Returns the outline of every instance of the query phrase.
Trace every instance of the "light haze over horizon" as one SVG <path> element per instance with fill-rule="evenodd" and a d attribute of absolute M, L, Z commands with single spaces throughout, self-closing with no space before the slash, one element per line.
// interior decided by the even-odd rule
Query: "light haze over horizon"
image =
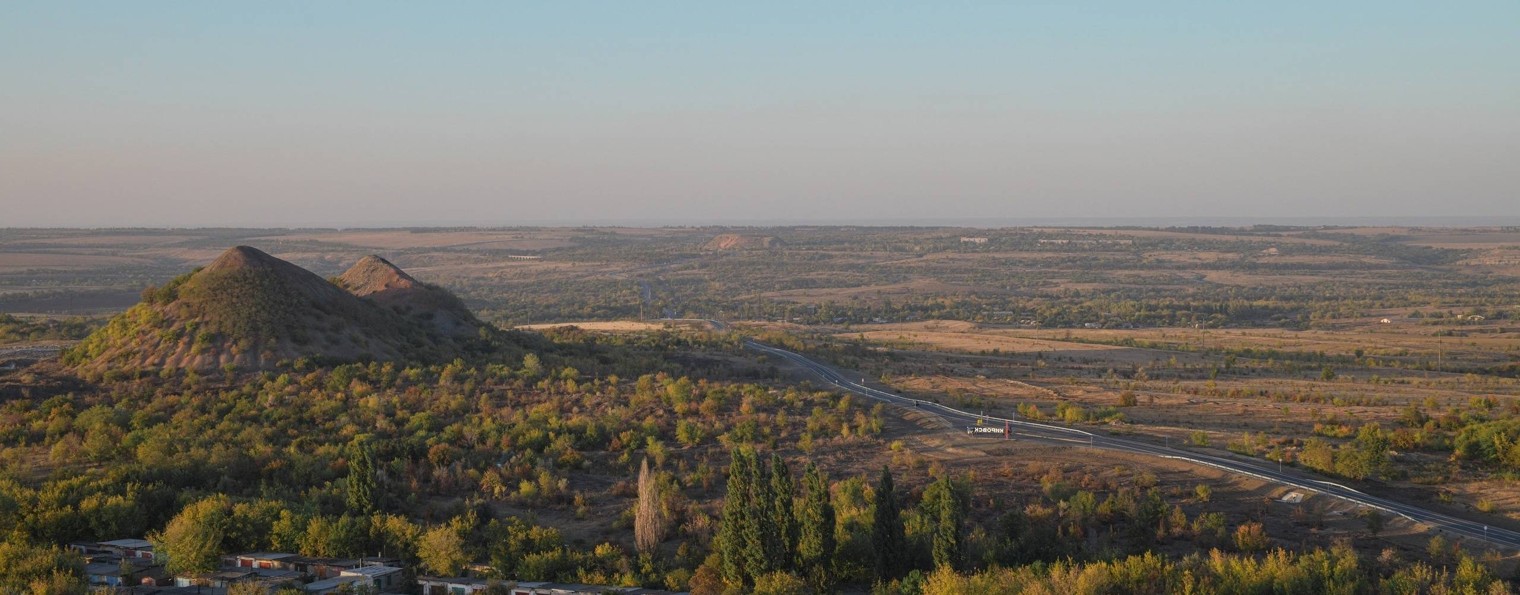
<path fill-rule="evenodd" d="M 1119 2 L 972 4 L 605 2 L 308 3 L 54 2 L 19 0 L 0 6 L 0 227 L 523 225 L 541 223 L 1006 222 L 1098 218 L 1237 220 L 1429 218 L 1516 220 L 1520 210 L 1520 1 L 1328 3 Z"/>

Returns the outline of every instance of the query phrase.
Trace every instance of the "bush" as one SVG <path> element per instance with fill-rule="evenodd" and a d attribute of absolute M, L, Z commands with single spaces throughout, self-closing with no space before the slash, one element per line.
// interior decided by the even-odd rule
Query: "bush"
<path fill-rule="evenodd" d="M 752 593 L 756 595 L 805 595 L 811 593 L 805 582 L 799 577 L 790 573 L 778 571 L 757 577 Z"/>
<path fill-rule="evenodd" d="M 1258 522 L 1250 522 L 1238 526 L 1235 532 L 1234 539 L 1236 548 L 1243 552 L 1256 552 L 1266 550 L 1270 545 L 1270 539 L 1267 535 L 1262 524 Z"/>

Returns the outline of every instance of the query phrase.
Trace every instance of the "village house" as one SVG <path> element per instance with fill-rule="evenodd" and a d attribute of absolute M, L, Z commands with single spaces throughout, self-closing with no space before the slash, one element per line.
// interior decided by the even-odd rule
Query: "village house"
<path fill-rule="evenodd" d="M 626 595 L 676 595 L 668 591 L 647 589 L 638 587 L 613 587 L 596 585 L 565 583 L 535 582 L 518 582 L 508 591 L 513 595 L 603 595 L 607 594 Z"/>
<path fill-rule="evenodd" d="M 338 578 L 359 578 L 361 583 L 372 587 L 378 591 L 383 591 L 399 585 L 402 579 L 402 568 L 383 565 L 373 565 L 371 566 L 362 566 L 342 571 Z"/>
<path fill-rule="evenodd" d="M 161 562 L 151 557 L 151 544 L 143 540 L 116 540 L 111 542 L 79 542 L 68 547 L 84 554 L 86 561 L 85 573 L 90 584 L 101 593 L 132 593 L 142 595 L 196 592 L 202 595 L 222 595 L 233 585 L 252 584 L 271 593 L 284 587 L 315 595 L 322 595 L 358 592 L 385 593 L 414 592 L 399 559 L 382 557 L 351 559 L 318 558 L 278 552 L 253 552 L 223 556 L 219 571 L 191 575 L 171 576 L 166 573 Z M 475 578 L 420 576 L 416 580 L 417 592 L 427 595 L 477 595 L 493 587 L 506 589 L 514 595 L 670 595 L 668 591 L 639 588 L 567 583 L 510 581 Z M 476 571 L 489 571 L 489 567 L 481 566 Z"/>
<path fill-rule="evenodd" d="M 489 581 L 485 579 L 456 577 L 440 577 L 418 576 L 417 582 L 423 595 L 471 595 L 484 592 L 493 584 L 499 584 L 501 581 Z"/>
<path fill-rule="evenodd" d="M 105 587 L 101 586 L 93 587 L 90 592 L 93 595 L 226 595 L 226 589 L 194 586 L 185 587 L 167 586 L 147 586 L 134 585 L 128 586 Z"/>
<path fill-rule="evenodd" d="M 338 578 L 344 571 L 365 565 L 365 561 L 354 559 L 338 559 L 297 556 L 287 559 L 291 569 L 318 579 Z"/>
<path fill-rule="evenodd" d="M 119 562 L 115 563 L 101 561 L 88 563 L 84 566 L 84 574 L 89 585 L 96 586 L 119 586 L 132 584 L 132 574 L 130 566 L 125 566 Z"/>
<path fill-rule="evenodd" d="M 111 542 L 81 542 L 70 544 L 69 549 L 80 554 L 85 564 L 83 570 L 87 583 L 95 587 L 133 587 L 141 585 L 152 586 L 171 582 L 161 563 L 152 556 L 151 545 L 142 540 L 116 540 Z"/>
<path fill-rule="evenodd" d="M 257 579 L 257 574 L 247 569 L 233 569 L 201 574 L 177 576 L 174 579 L 174 585 L 180 587 L 203 587 L 226 588 L 234 583 Z"/>
<path fill-rule="evenodd" d="M 352 576 L 343 576 L 334 578 L 318 580 L 301 586 L 302 592 L 318 595 L 325 595 L 337 593 L 350 593 L 363 581 L 362 577 Z"/>
<path fill-rule="evenodd" d="M 257 553 L 239 554 L 224 560 L 224 565 L 235 568 L 261 569 L 294 570 L 292 560 L 299 558 L 296 554 L 282 553 L 259 552 Z"/>
<path fill-rule="evenodd" d="M 124 558 L 128 558 L 150 560 L 154 559 L 154 547 L 149 541 L 141 539 L 117 539 L 117 540 L 98 542 L 76 542 L 68 545 L 68 549 L 84 555 L 110 554 Z"/>

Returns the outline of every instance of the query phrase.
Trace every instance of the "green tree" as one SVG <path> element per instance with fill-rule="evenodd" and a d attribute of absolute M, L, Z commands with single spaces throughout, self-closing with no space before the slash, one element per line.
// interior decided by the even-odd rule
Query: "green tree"
<path fill-rule="evenodd" d="M 1377 423 L 1361 426 L 1355 441 L 1341 447 L 1336 453 L 1334 460 L 1335 472 L 1346 477 L 1357 479 L 1382 476 L 1386 473 L 1389 466 L 1387 453 L 1391 445 L 1391 440 L 1387 434 L 1383 432 Z"/>
<path fill-rule="evenodd" d="M 1388 453 L 1392 444 L 1391 436 L 1381 430 L 1380 424 L 1372 423 L 1361 426 L 1355 441 L 1356 447 L 1366 455 L 1370 469 L 1370 476 L 1382 476 L 1386 474 L 1388 469 Z"/>
<path fill-rule="evenodd" d="M 1378 510 L 1372 509 L 1367 509 L 1361 515 L 1371 536 L 1376 537 L 1383 529 L 1386 523 L 1386 519 Z"/>
<path fill-rule="evenodd" d="M 750 463 L 753 473 L 748 484 L 749 492 L 748 498 L 750 506 L 745 514 L 750 518 L 743 524 L 745 531 L 745 559 L 747 576 L 752 580 L 778 569 L 776 554 L 780 551 L 780 529 L 774 525 L 772 488 L 770 467 L 758 459 L 758 455 L 751 454 Z"/>
<path fill-rule="evenodd" d="M 806 468 L 803 479 L 803 502 L 798 514 L 799 537 L 797 554 L 799 566 L 814 588 L 820 592 L 827 592 L 831 586 L 832 572 L 832 560 L 837 546 L 836 527 L 836 515 L 827 479 L 815 464 L 810 462 Z"/>
<path fill-rule="evenodd" d="M 720 560 L 720 568 L 724 581 L 731 586 L 742 587 L 749 576 L 746 550 L 747 536 L 752 530 L 746 526 L 752 521 L 750 494 L 754 471 L 751 451 L 743 446 L 732 451 L 719 535 L 716 540 L 716 550 Z"/>
<path fill-rule="evenodd" d="M 543 367 L 539 356 L 533 353 L 527 353 L 523 358 L 523 362 L 522 373 L 530 379 L 539 377 L 543 372 Z"/>
<path fill-rule="evenodd" d="M 82 577 L 83 564 L 79 556 L 56 546 L 35 546 L 13 540 L 0 543 L 0 593 L 85 593 L 85 586 Z M 39 591 L 38 585 L 47 587 Z"/>
<path fill-rule="evenodd" d="M 806 595 L 811 592 L 806 583 L 800 578 L 790 573 L 782 571 L 776 571 L 756 578 L 754 590 L 750 593 L 754 595 Z"/>
<path fill-rule="evenodd" d="M 1333 473 L 1335 469 L 1335 454 L 1333 449 L 1325 440 L 1318 438 L 1310 438 L 1305 441 L 1304 446 L 1297 458 L 1305 467 L 1324 473 Z"/>
<path fill-rule="evenodd" d="M 373 451 L 370 436 L 366 434 L 355 437 L 349 446 L 349 474 L 347 480 L 347 505 L 350 512 L 359 515 L 368 515 L 375 510 L 374 496 L 376 489 L 376 477 Z"/>
<path fill-rule="evenodd" d="M 773 453 L 770 462 L 770 497 L 768 521 L 771 526 L 775 527 L 774 538 L 769 554 L 773 564 L 777 569 L 790 571 L 796 568 L 795 562 L 798 540 L 798 525 L 795 510 L 795 486 L 786 463 L 779 455 Z"/>
<path fill-rule="evenodd" d="M 288 510 L 281 510 L 278 517 L 270 527 L 268 535 L 268 542 L 273 550 L 280 551 L 301 551 L 306 527 L 308 523 L 306 518 Z"/>
<path fill-rule="evenodd" d="M 943 476 L 927 487 L 924 493 L 923 513 L 932 520 L 933 526 L 931 549 L 935 566 L 953 568 L 960 563 L 962 544 L 961 528 L 964 520 L 966 504 L 964 491 L 947 476 Z"/>
<path fill-rule="evenodd" d="M 325 516 L 314 516 L 307 520 L 304 530 L 300 538 L 299 552 L 304 555 L 315 557 L 336 557 L 344 554 L 340 550 L 338 523 L 333 519 Z"/>
<path fill-rule="evenodd" d="M 443 576 L 457 575 L 470 560 L 464 548 L 464 530 L 467 523 L 462 517 L 456 517 L 448 523 L 435 527 L 423 533 L 418 543 L 417 554 L 423 565 L 433 572 Z"/>
<path fill-rule="evenodd" d="M 226 496 L 218 495 L 200 500 L 188 505 L 167 524 L 163 531 L 149 535 L 149 540 L 154 544 L 155 550 L 166 558 L 166 570 L 172 574 L 192 574 L 210 572 L 218 567 L 229 520 L 230 502 Z"/>
<path fill-rule="evenodd" d="M 886 581 L 901 576 L 908 558 L 905 531 L 891 473 L 884 465 L 875 492 L 872 528 L 872 544 L 877 580 Z"/>
<path fill-rule="evenodd" d="M 228 585 L 226 595 L 268 595 L 267 587 L 263 584 L 251 581 L 242 581 Z"/>

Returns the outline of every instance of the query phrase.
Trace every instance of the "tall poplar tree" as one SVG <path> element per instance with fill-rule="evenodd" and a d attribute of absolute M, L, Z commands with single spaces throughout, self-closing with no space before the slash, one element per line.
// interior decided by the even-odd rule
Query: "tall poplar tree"
<path fill-rule="evenodd" d="M 368 515 L 375 510 L 374 496 L 376 489 L 376 476 L 373 451 L 368 435 L 355 436 L 349 447 L 349 474 L 347 480 L 347 494 L 346 503 L 349 511 L 357 515 Z"/>
<path fill-rule="evenodd" d="M 746 569 L 750 578 L 763 576 L 777 569 L 776 561 L 773 556 L 779 549 L 779 532 L 772 522 L 771 512 L 773 499 L 770 467 L 759 460 L 757 455 L 751 451 L 749 455 L 750 464 L 753 471 L 748 487 L 748 505 L 745 512 L 747 519 L 744 524 L 745 534 Z"/>
<path fill-rule="evenodd" d="M 872 541 L 876 574 L 879 580 L 890 580 L 900 576 L 907 561 L 907 548 L 904 527 L 891 473 L 887 467 L 883 466 L 881 476 L 875 491 L 872 531 Z"/>
<path fill-rule="evenodd" d="M 774 570 L 782 570 L 791 571 L 796 569 L 795 559 L 798 540 L 798 529 L 794 501 L 795 487 L 793 479 L 785 462 L 778 454 L 773 453 L 770 462 L 770 485 L 769 522 L 775 528 L 770 553 Z"/>
<path fill-rule="evenodd" d="M 720 558 L 722 576 L 727 584 L 741 588 L 749 575 L 749 567 L 747 545 L 751 528 L 747 526 L 753 518 L 751 514 L 750 485 L 753 481 L 753 460 L 743 447 L 732 450 L 720 532 L 715 543 Z"/>
<path fill-rule="evenodd" d="M 947 476 L 943 476 L 927 487 L 924 493 L 923 512 L 932 521 L 931 549 L 933 561 L 936 568 L 945 567 L 953 568 L 961 561 L 962 547 L 961 529 L 965 513 L 965 493 Z"/>
<path fill-rule="evenodd" d="M 831 589 L 832 561 L 837 545 L 836 530 L 836 516 L 827 479 L 814 463 L 809 463 L 802 479 L 803 501 L 798 514 L 799 537 L 797 550 L 799 567 L 817 592 L 826 592 Z"/>
<path fill-rule="evenodd" d="M 667 531 L 667 519 L 661 500 L 658 479 L 650 469 L 647 456 L 642 462 L 638 481 L 637 502 L 635 510 L 635 541 L 638 551 L 645 553 L 653 552 L 664 539 Z"/>

